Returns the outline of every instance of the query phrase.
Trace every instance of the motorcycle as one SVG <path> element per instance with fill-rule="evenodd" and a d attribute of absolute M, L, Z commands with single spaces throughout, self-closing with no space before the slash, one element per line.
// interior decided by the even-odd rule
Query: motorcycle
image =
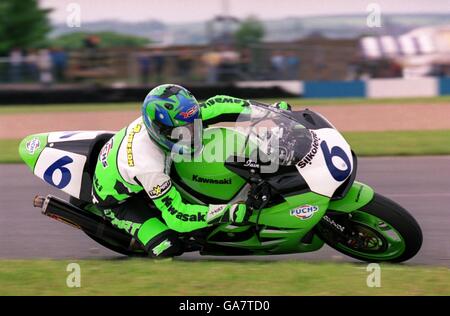
<path fill-rule="evenodd" d="M 421 228 L 408 211 L 393 201 L 377 193 L 369 186 L 356 181 L 357 157 L 344 138 L 325 117 L 309 109 L 293 112 L 276 109 L 254 101 L 233 127 L 214 126 L 204 130 L 204 147 L 200 159 L 182 159 L 171 162 L 170 173 L 172 181 L 187 202 L 205 204 L 226 204 L 245 200 L 252 213 L 248 221 L 241 225 L 221 223 L 204 229 L 178 235 L 186 251 L 199 251 L 201 255 L 273 255 L 317 251 L 325 244 L 350 257 L 369 262 L 401 262 L 412 258 L 420 249 L 422 242 Z M 113 226 L 104 217 L 103 213 L 92 204 L 91 194 L 93 173 L 100 153 L 114 133 L 106 131 L 67 131 L 29 135 L 19 145 L 19 155 L 37 177 L 70 195 L 69 202 L 50 195 L 35 197 L 33 203 L 45 215 L 80 229 L 99 244 L 116 252 L 129 256 L 146 256 L 143 248 L 132 236 Z"/>

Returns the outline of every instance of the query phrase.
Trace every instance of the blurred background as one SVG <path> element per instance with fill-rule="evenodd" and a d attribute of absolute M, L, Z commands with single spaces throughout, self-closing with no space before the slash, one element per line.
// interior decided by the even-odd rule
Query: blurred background
<path fill-rule="evenodd" d="M 368 1 L 346 0 L 331 4 L 320 1 L 221 0 L 211 1 L 202 0 L 190 1 L 169 0 L 165 1 L 113 0 L 107 2 L 83 0 L 74 1 L 58 0 L 1 0 L 0 10 L 0 90 L 10 103 L 22 103 L 26 101 L 19 91 L 40 92 L 47 88 L 52 95 L 33 94 L 32 102 L 52 102 L 52 96 L 59 101 L 58 90 L 77 91 L 91 87 L 101 87 L 108 90 L 107 101 L 131 101 L 158 83 L 173 82 L 203 89 L 226 85 L 235 94 L 246 96 L 245 88 L 266 88 L 271 97 L 286 95 L 312 97 L 376 97 L 380 94 L 377 82 L 370 84 L 370 79 L 391 78 L 405 79 L 429 77 L 444 78 L 450 75 L 450 4 L 448 0 L 422 1 L 380 1 L 373 3 Z M 417 97 L 450 93 L 450 82 L 443 80 L 426 90 L 418 83 Z M 67 101 L 83 102 L 81 96 Z M 405 93 L 400 82 L 400 90 L 392 95 Z M 381 91 L 383 98 L 391 95 Z"/>

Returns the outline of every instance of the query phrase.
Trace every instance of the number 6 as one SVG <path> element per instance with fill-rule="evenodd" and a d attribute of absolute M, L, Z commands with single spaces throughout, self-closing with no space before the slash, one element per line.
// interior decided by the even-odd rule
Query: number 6
<path fill-rule="evenodd" d="M 326 164 L 331 174 L 336 181 L 341 182 L 345 180 L 349 176 L 351 169 L 350 161 L 347 155 L 341 147 L 336 146 L 332 147 L 331 152 L 325 140 L 320 144 L 325 160 Z M 346 169 L 342 170 L 335 166 L 332 160 L 333 157 L 339 157 L 344 161 L 346 165 Z"/>
<path fill-rule="evenodd" d="M 71 179 L 71 173 L 69 169 L 65 167 L 64 166 L 73 162 L 73 159 L 68 156 L 63 156 L 63 157 L 54 162 L 53 164 L 48 167 L 44 173 L 44 179 L 46 182 L 59 189 L 62 189 L 68 185 Z M 53 175 L 56 170 L 60 170 L 61 174 L 62 174 L 60 182 L 56 185 L 53 180 Z"/>

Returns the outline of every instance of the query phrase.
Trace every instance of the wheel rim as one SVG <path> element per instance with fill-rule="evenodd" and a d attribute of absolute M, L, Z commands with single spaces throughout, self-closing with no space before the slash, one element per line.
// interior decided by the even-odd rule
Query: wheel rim
<path fill-rule="evenodd" d="M 347 241 L 347 244 L 339 243 L 335 247 L 353 255 L 376 261 L 381 260 L 391 260 L 400 256 L 405 250 L 405 243 L 404 239 L 398 231 L 391 225 L 385 221 L 373 215 L 360 211 L 351 212 L 350 222 L 352 223 L 352 227 L 358 236 L 352 236 L 356 240 L 351 242 L 352 238 Z"/>

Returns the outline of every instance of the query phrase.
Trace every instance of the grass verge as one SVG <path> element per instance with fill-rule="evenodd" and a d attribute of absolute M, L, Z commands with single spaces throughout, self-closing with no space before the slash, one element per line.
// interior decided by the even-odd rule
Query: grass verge
<path fill-rule="evenodd" d="M 16 139 L 0 139 L 0 163 L 13 163 L 22 162 L 19 155 L 18 151 L 18 147 L 20 142 L 20 140 Z"/>
<path fill-rule="evenodd" d="M 394 131 L 372 132 L 343 132 L 344 136 L 358 156 L 409 156 L 432 155 L 450 155 L 450 130 L 434 130 L 432 131 Z"/>
<path fill-rule="evenodd" d="M 55 260 L 0 260 L 0 295 L 176 295 L 193 295 L 197 296 L 216 295 L 234 296 L 239 295 L 450 295 L 450 269 L 443 267 L 423 267 L 392 265 L 381 265 L 381 287 L 367 287 L 367 280 L 372 272 L 367 272 L 365 264 L 329 263 L 309 263 L 294 261 L 267 262 L 261 261 L 235 261 L 231 262 L 213 261 L 186 262 L 175 260 L 156 261 L 141 259 L 128 259 L 124 260 L 79 260 L 75 261 Z M 66 271 L 67 266 L 71 261 L 80 264 L 81 283 L 79 288 L 68 288 L 65 281 L 71 272 Z"/>
<path fill-rule="evenodd" d="M 345 137 L 352 147 L 358 156 L 408 156 L 431 155 L 450 155 L 450 130 L 439 130 L 435 131 L 399 131 L 377 132 L 347 132 L 343 133 Z M 17 150 L 20 140 L 12 139 L 4 139 L 0 141 L 0 163 L 16 163 L 21 161 Z"/>
<path fill-rule="evenodd" d="M 128 102 L 126 103 L 94 103 L 72 104 L 55 104 L 33 105 L 0 105 L 0 114 L 27 113 L 61 112 L 102 111 L 139 110 L 140 102 Z M 401 104 L 405 105 L 414 104 L 423 104 L 450 103 L 450 96 L 438 96 L 440 97 L 422 98 L 385 98 L 377 99 L 355 98 L 319 98 L 315 99 L 293 98 L 280 98 L 295 106 L 299 106 L 303 107 L 307 106 L 344 105 L 388 104 Z M 258 101 L 269 103 L 280 101 L 280 99 L 259 99 Z"/>

